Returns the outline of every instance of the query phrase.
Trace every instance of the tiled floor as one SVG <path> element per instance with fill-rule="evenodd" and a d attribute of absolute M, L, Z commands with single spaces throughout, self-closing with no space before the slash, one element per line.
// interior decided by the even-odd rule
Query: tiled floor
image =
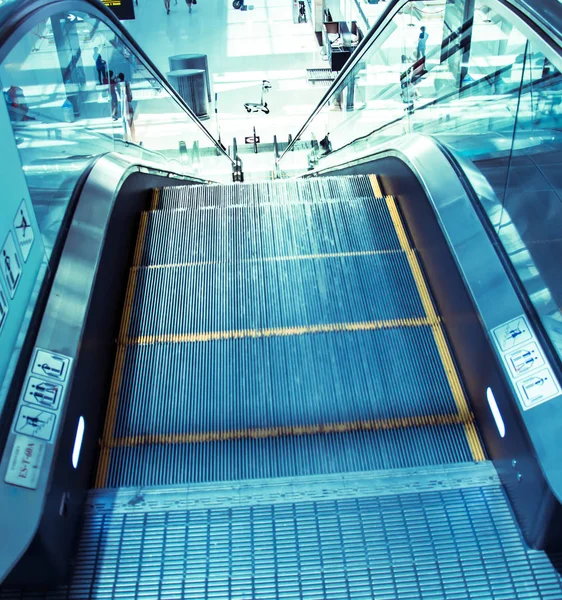
<path fill-rule="evenodd" d="M 162 0 L 139 0 L 135 21 L 123 22 L 163 73 L 169 72 L 168 57 L 176 54 L 197 53 L 207 54 L 210 68 L 212 93 L 218 95 L 218 113 L 221 135 L 225 144 L 230 144 L 234 135 L 243 142 L 243 137 L 252 135 L 254 126 L 261 141 L 271 142 L 275 134 L 280 141 L 297 132 L 324 92 L 324 88 L 312 87 L 306 82 L 306 68 L 327 66 L 321 56 L 311 23 L 293 24 L 291 3 L 287 0 L 252 0 L 253 10 L 242 11 L 233 9 L 230 0 L 199 0 L 190 15 L 184 0 L 172 1 L 170 16 L 166 14 Z M 247 113 L 243 106 L 245 102 L 259 102 L 262 79 L 270 79 L 272 86 L 265 99 L 271 110 L 270 114 L 258 113 Z M 215 136 L 217 132 L 215 116 L 204 123 Z"/>

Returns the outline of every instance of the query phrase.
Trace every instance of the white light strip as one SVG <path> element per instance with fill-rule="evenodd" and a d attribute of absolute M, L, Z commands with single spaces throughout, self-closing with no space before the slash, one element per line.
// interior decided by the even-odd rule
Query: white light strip
<path fill-rule="evenodd" d="M 79 419 L 75 440 L 74 445 L 72 456 L 72 463 L 74 468 L 77 468 L 79 458 L 82 444 L 85 427 L 85 422 L 82 416 Z"/>
<path fill-rule="evenodd" d="M 501 437 L 505 437 L 506 430 L 505 425 L 497 404 L 491 388 L 488 387 L 486 394 L 489 405 L 497 426 L 499 432 Z"/>

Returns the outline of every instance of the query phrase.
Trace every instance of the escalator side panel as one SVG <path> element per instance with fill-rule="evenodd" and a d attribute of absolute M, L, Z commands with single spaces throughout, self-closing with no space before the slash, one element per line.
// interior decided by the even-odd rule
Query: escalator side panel
<path fill-rule="evenodd" d="M 394 193 L 406 223 L 408 232 L 423 262 L 423 267 L 460 371 L 488 453 L 493 460 L 514 508 L 527 541 L 532 545 L 541 548 L 549 544 L 544 534 L 552 533 L 551 538 L 556 548 L 556 531 L 546 523 L 552 523 L 553 499 L 537 461 L 535 451 L 531 446 L 513 397 L 474 305 L 435 212 L 418 178 L 402 159 L 388 157 L 337 171 L 344 174 L 370 173 L 376 168 L 386 193 Z M 492 388 L 502 416 L 508 436 L 501 438 L 486 399 L 486 389 Z M 457 191 L 447 190 L 445 197 L 454 197 Z M 456 207 L 452 201 L 450 211 Z M 494 290 L 490 290 L 492 300 Z"/>

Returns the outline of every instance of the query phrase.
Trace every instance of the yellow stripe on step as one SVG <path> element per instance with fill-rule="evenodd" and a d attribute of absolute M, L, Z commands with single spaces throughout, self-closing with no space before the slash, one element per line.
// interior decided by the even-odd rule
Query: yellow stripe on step
<path fill-rule="evenodd" d="M 468 443 L 475 461 L 481 461 L 485 460 L 484 452 L 474 424 L 474 417 L 469 407 L 444 334 L 443 328 L 430 295 L 429 290 L 420 266 L 417 255 L 410 245 L 403 222 L 397 207 L 395 199 L 391 196 L 386 196 L 386 202 L 401 246 L 406 254 L 427 319 L 430 322 L 435 341 L 460 418 L 464 425 Z"/>

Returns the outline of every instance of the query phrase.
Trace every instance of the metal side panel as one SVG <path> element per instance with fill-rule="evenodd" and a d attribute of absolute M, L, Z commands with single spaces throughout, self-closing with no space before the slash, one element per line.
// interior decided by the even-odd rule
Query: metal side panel
<path fill-rule="evenodd" d="M 386 171 L 388 186 L 404 190 L 404 180 L 416 178 L 409 191 L 412 199 L 402 199 L 412 219 L 421 212 L 416 208 L 420 194 L 427 195 L 432 219 L 437 225 L 437 236 L 442 237 L 451 254 L 446 269 L 457 269 L 462 279 L 463 294 L 450 295 L 443 261 L 434 260 L 435 280 L 442 289 L 448 330 L 471 393 L 471 398 L 488 451 L 495 461 L 529 543 L 542 547 L 546 544 L 554 510 L 561 510 L 562 491 L 561 448 L 558 440 L 562 418 L 562 387 L 556 374 L 560 371 L 546 344 L 541 347 L 546 375 L 532 376 L 530 381 L 513 373 L 509 366 L 510 353 L 520 340 L 541 345 L 541 334 L 536 331 L 495 246 L 449 158 L 433 138 L 414 134 L 375 148 L 366 148 L 362 154 L 356 153 L 344 167 L 326 169 L 317 174 L 335 175 L 339 172 L 366 173 L 378 168 Z M 419 224 L 414 224 L 423 240 L 417 247 L 422 254 L 431 255 L 432 243 Z M 497 410 L 489 404 L 487 387 L 494 393 Z M 462 308 L 457 309 L 446 295 L 462 300 Z M 475 177 L 474 189 L 478 190 L 482 178 Z M 542 385 L 549 393 L 541 393 Z M 551 540 L 556 547 L 560 540 Z"/>
<path fill-rule="evenodd" d="M 118 155 L 106 155 L 99 159 L 89 175 L 74 214 L 50 293 L 11 428 L 0 464 L 0 581 L 3 580 L 34 539 L 39 526 L 50 490 L 56 461 L 60 458 L 70 463 L 72 450 L 64 457 L 58 457 L 71 397 L 76 365 L 105 237 L 117 194 L 124 181 L 133 173 L 142 171 L 166 178 L 169 174 L 149 164 L 140 165 Z M 64 513 L 64 500 L 55 500 L 55 513 Z M 71 423 L 66 435 L 73 438 L 76 432 L 76 423 Z M 55 548 L 57 536 L 53 535 L 45 542 Z M 65 561 L 57 559 L 58 566 Z"/>

